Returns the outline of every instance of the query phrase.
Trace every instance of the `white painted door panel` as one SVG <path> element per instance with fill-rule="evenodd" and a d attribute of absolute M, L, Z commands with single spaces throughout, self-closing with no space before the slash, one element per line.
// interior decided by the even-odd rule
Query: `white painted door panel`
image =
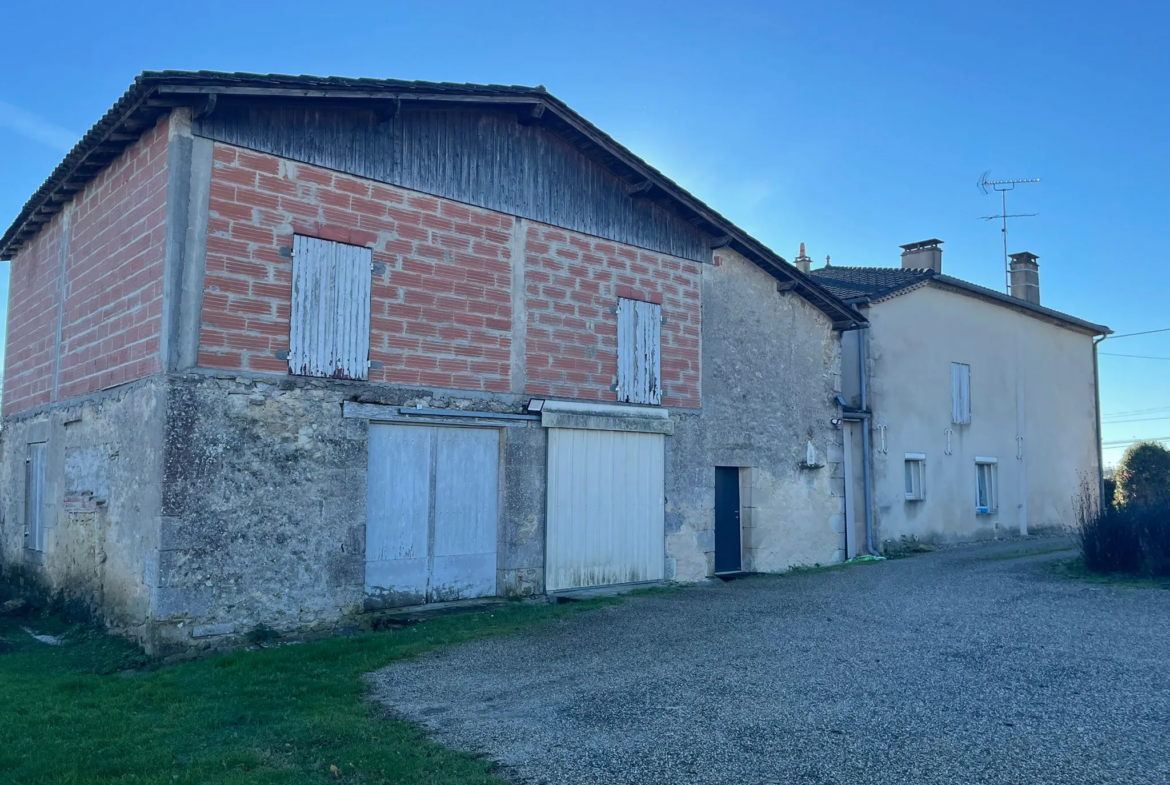
<path fill-rule="evenodd" d="M 454 599 L 495 595 L 496 590 L 499 439 L 497 430 L 439 428 L 435 483 L 434 545 L 430 597 L 435 600 Z"/>
<path fill-rule="evenodd" d="M 495 595 L 496 583 L 499 436 L 496 430 L 380 424 L 370 424 L 366 550 L 366 594 L 379 604 L 388 606 Z"/>
<path fill-rule="evenodd" d="M 549 430 L 549 450 L 546 580 L 548 591 L 663 579 L 664 566 L 664 436 L 655 434 L 553 428 Z"/>

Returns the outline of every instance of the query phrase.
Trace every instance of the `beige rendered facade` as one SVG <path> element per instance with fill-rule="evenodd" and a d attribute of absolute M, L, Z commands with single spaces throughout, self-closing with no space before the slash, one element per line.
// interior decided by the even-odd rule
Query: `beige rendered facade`
<path fill-rule="evenodd" d="M 843 335 L 843 389 L 848 403 L 860 407 L 862 378 L 858 352 L 863 351 L 869 417 L 845 425 L 847 443 L 851 442 L 849 513 L 850 556 L 865 552 L 864 460 L 860 430 L 869 426 L 871 462 L 871 511 L 874 543 L 886 549 L 907 540 L 956 542 L 1058 530 L 1072 523 L 1075 497 L 1086 479 L 1095 488 L 1099 470 L 1093 328 L 1077 321 L 1062 321 L 1029 304 L 1016 305 L 1001 295 L 981 296 L 976 287 L 951 285 L 939 274 L 918 285 L 861 306 L 870 322 L 870 329 Z"/>

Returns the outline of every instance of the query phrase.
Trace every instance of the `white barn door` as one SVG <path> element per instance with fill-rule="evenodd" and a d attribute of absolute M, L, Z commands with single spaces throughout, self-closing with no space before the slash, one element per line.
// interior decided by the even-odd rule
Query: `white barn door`
<path fill-rule="evenodd" d="M 433 427 L 371 423 L 369 434 L 365 590 L 371 606 L 391 606 L 489 596 L 496 594 L 499 434 L 491 429 Z"/>
<path fill-rule="evenodd" d="M 555 428 L 548 430 L 548 502 L 546 568 L 546 589 L 552 591 L 615 584 L 660 580 L 664 577 L 664 437 L 660 434 Z"/>

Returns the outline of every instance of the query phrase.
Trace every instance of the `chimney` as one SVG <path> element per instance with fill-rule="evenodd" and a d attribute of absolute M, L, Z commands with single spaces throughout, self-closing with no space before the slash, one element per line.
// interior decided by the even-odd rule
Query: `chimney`
<path fill-rule="evenodd" d="M 943 241 L 936 239 L 931 239 L 900 246 L 904 250 L 901 256 L 902 268 L 907 269 L 927 269 L 937 273 L 941 273 L 942 259 L 942 251 L 940 247 Z"/>
<path fill-rule="evenodd" d="M 799 254 L 794 261 L 797 268 L 803 273 L 808 274 L 811 270 L 812 259 L 806 255 L 805 248 L 805 243 L 801 242 L 800 247 Z"/>
<path fill-rule="evenodd" d="M 1009 254 L 1010 262 L 1009 266 L 1010 276 L 1010 294 L 1014 297 L 1039 305 L 1040 301 L 1039 280 L 1037 256 L 1029 252 Z"/>

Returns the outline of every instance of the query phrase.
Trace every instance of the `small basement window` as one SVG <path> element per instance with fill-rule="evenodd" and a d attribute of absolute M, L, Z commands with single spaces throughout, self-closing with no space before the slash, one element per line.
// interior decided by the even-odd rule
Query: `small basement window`
<path fill-rule="evenodd" d="M 905 457 L 905 497 L 907 501 L 921 501 L 925 499 L 925 466 L 926 458 L 925 454 L 907 453 Z"/>
<path fill-rule="evenodd" d="M 998 493 L 997 466 L 998 462 L 996 458 L 983 458 L 977 457 L 975 461 L 976 475 L 976 510 L 978 514 L 992 514 L 998 511 Z"/>
<path fill-rule="evenodd" d="M 619 298 L 617 311 L 618 323 L 618 356 L 617 401 L 657 405 L 661 403 L 660 364 L 661 324 L 662 316 L 661 305 L 627 298 Z"/>
<path fill-rule="evenodd" d="M 288 362 L 290 374 L 360 380 L 368 379 L 370 334 L 372 251 L 368 248 L 304 236 L 295 235 L 293 250 L 293 275 Z"/>

